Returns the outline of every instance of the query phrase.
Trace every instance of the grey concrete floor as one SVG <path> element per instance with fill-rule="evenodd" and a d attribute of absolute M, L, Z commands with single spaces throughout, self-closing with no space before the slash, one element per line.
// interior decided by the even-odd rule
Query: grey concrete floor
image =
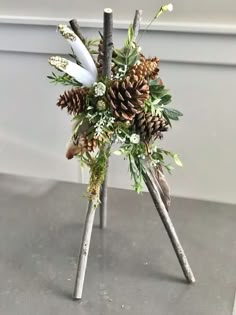
<path fill-rule="evenodd" d="M 130 191 L 109 189 L 109 224 L 107 230 L 101 231 L 96 224 L 93 233 L 85 283 L 83 302 L 76 302 L 71 299 L 86 207 L 86 199 L 82 197 L 85 192 L 85 186 L 81 185 L 0 174 L 0 315 L 70 315 L 74 314 L 87 315 L 125 314 L 136 315 L 232 315 L 234 298 L 236 287 L 236 240 L 235 236 L 236 218 L 236 206 L 217 203 L 174 198 L 172 203 L 171 216 L 195 274 L 197 281 L 195 285 L 187 285 L 165 231 L 147 193 L 140 196 Z"/>

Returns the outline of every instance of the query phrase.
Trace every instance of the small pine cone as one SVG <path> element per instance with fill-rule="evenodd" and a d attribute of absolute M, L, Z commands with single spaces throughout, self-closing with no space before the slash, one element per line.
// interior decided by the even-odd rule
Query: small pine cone
<path fill-rule="evenodd" d="M 157 138 L 161 139 L 163 137 L 162 132 L 167 131 L 168 129 L 168 124 L 166 120 L 158 115 L 157 116 L 153 116 L 150 112 L 146 113 L 143 110 L 142 112 L 135 116 L 134 123 L 133 122 L 134 131 L 138 134 L 140 135 L 141 140 L 147 142 L 151 140 L 155 140 Z"/>
<path fill-rule="evenodd" d="M 139 77 L 141 80 L 141 78 L 146 79 L 152 79 L 152 80 L 156 79 L 157 75 L 159 71 L 158 67 L 159 63 L 159 59 L 155 57 L 156 58 L 148 59 L 144 59 L 143 55 L 142 57 L 141 55 L 140 63 L 133 66 L 129 71 L 128 75 L 135 75 Z"/>
<path fill-rule="evenodd" d="M 102 75 L 103 61 L 104 54 L 103 49 L 103 39 L 102 37 L 98 45 L 98 53 L 97 60 L 96 64 L 99 76 L 100 75 Z"/>
<path fill-rule="evenodd" d="M 142 109 L 144 106 L 144 102 L 148 99 L 149 95 L 149 88 L 146 81 L 142 79 L 140 81 L 136 75 L 131 77 L 127 76 L 124 80 L 120 81 L 116 80 L 112 84 L 108 90 L 107 94 L 107 98 L 114 115 L 118 120 L 125 121 L 129 121 L 133 120 L 134 116 L 142 111 Z"/>
<path fill-rule="evenodd" d="M 98 46 L 98 54 L 96 64 L 97 69 L 98 73 L 99 76 L 100 74 L 100 77 L 103 73 L 103 65 L 104 61 L 103 60 L 104 56 L 103 39 L 104 38 L 101 38 L 99 43 Z M 112 68 L 111 70 L 113 75 L 115 75 L 115 70 L 113 62 L 112 64 Z M 114 55 L 114 49 L 113 51 L 113 57 Z"/>
<path fill-rule="evenodd" d="M 59 97 L 57 104 L 58 107 L 61 107 L 61 109 L 67 108 L 68 113 L 71 114 L 75 115 L 83 111 L 84 109 L 85 103 L 85 99 L 87 92 L 88 94 L 88 90 L 87 88 L 83 88 L 77 87 L 79 88 L 69 90 L 64 92 L 64 94 Z"/>

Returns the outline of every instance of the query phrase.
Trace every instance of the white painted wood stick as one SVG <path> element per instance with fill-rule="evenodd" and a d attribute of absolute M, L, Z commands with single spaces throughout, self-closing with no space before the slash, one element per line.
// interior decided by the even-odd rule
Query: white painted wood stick
<path fill-rule="evenodd" d="M 78 264 L 76 278 L 73 296 L 74 299 L 80 299 L 82 298 L 83 288 L 85 276 L 87 265 L 87 261 L 89 252 L 91 236 L 92 232 L 96 208 L 95 209 L 93 201 L 89 201 L 88 206 L 84 228 L 81 246 L 80 251 Z"/>
<path fill-rule="evenodd" d="M 195 283 L 195 278 L 192 271 L 184 251 L 176 232 L 173 224 L 162 200 L 158 187 L 156 178 L 155 173 L 153 169 L 150 165 L 147 160 L 143 160 L 143 166 L 144 170 L 143 173 L 144 180 L 146 184 L 154 203 L 164 225 L 176 254 L 186 279 L 190 283 Z"/>

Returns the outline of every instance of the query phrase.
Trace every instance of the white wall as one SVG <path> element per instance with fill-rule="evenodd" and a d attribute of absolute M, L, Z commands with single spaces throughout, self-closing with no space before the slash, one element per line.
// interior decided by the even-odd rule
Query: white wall
<path fill-rule="evenodd" d="M 81 19 L 91 19 L 100 20 L 103 10 L 103 8 L 112 6 L 115 14 L 115 21 L 128 20 L 132 19 L 134 9 L 143 9 L 144 13 L 143 16 L 145 21 L 149 20 L 165 1 L 159 1 L 153 0 L 145 1 L 135 0 L 131 1 L 123 0 L 116 1 L 106 0 L 89 0 L 85 1 L 79 0 L 71 0 L 68 2 L 64 0 L 44 0 L 38 1 L 20 0 L 1 0 L 1 14 L 4 15 L 31 16 L 35 16 L 59 18 L 70 18 L 76 16 Z M 236 5 L 235 0 L 226 0 L 222 1 L 208 0 L 180 0 L 182 1 L 172 0 L 171 2 L 175 5 L 175 10 L 174 14 L 161 17 L 162 20 L 178 22 L 184 22 L 225 23 L 235 23 Z"/>
<path fill-rule="evenodd" d="M 179 153 L 184 163 L 184 169 L 176 169 L 170 181 L 174 195 L 236 203 L 234 162 L 236 153 L 234 120 L 236 115 L 235 99 L 236 95 L 235 83 L 236 79 L 236 26 L 231 24 L 234 10 L 226 10 L 226 3 L 230 4 L 230 0 L 224 1 L 224 7 L 219 7 L 219 3 L 214 5 L 214 11 L 210 10 L 210 0 L 204 10 L 200 5 L 196 12 L 189 15 L 190 11 L 197 7 L 194 1 L 191 7 L 183 1 L 179 10 L 177 3 L 172 23 L 163 20 L 157 28 L 144 36 L 142 45 L 145 53 L 149 55 L 158 55 L 161 59 L 161 75 L 165 82 L 171 89 L 174 99 L 173 106 L 179 107 L 186 115 L 162 141 L 163 146 Z M 0 172 L 16 173 L 76 181 L 82 181 L 75 162 L 64 160 L 64 150 L 69 132 L 69 118 L 54 105 L 59 93 L 64 89 L 50 85 L 45 77 L 51 70 L 47 63 L 47 58 L 52 54 L 62 54 L 68 52 L 67 44 L 55 33 L 54 24 L 73 16 L 72 8 L 76 6 L 77 1 L 69 8 L 65 7 L 63 12 L 62 2 L 58 2 L 56 11 L 51 8 L 41 5 L 37 8 L 36 3 L 28 2 L 26 7 L 18 5 L 19 2 L 1 0 L 1 14 L 5 14 L 0 19 L 0 92 Z M 119 158 L 113 157 L 111 164 L 110 185 L 118 187 L 130 187 L 126 164 Z M 81 3 L 79 13 L 83 19 L 82 25 L 86 26 L 82 31 L 88 36 L 93 36 L 101 25 L 99 21 L 84 20 L 85 17 L 97 18 L 97 10 L 108 5 L 108 1 L 100 2 L 98 9 L 89 11 Z M 121 44 L 125 33 L 122 29 L 127 24 L 123 19 L 128 19 L 132 14 L 132 2 L 127 2 L 129 7 L 118 15 L 114 36 L 116 45 Z M 149 3 L 149 7 L 146 16 L 151 16 L 155 1 Z M 218 14 L 222 8 L 222 15 Z M 206 23 L 209 19 L 212 23 Z"/>

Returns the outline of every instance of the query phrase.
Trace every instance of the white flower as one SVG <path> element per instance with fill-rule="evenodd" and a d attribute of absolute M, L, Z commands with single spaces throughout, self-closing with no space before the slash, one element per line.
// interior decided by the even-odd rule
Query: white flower
<path fill-rule="evenodd" d="M 80 66 L 64 58 L 58 56 L 54 56 L 48 59 L 49 63 L 49 64 L 53 66 L 57 69 L 62 71 L 68 74 L 74 78 L 76 80 L 81 83 L 85 86 L 89 87 L 94 83 L 94 79 L 90 72 L 89 72 Z"/>
<path fill-rule="evenodd" d="M 142 47 L 140 45 L 137 50 L 139 53 L 142 51 Z"/>
<path fill-rule="evenodd" d="M 173 10 L 173 4 L 171 3 L 168 4 L 162 7 L 162 9 L 163 11 L 167 11 L 172 12 Z"/>
<path fill-rule="evenodd" d="M 122 155 L 122 152 L 119 150 L 117 150 L 113 152 L 113 154 L 118 156 Z"/>
<path fill-rule="evenodd" d="M 130 142 L 134 144 L 138 144 L 140 141 L 140 136 L 139 135 L 134 133 L 134 135 L 133 133 L 130 137 Z"/>
<path fill-rule="evenodd" d="M 95 82 L 94 84 L 95 90 L 94 88 L 95 96 L 95 97 L 102 96 L 104 95 L 106 91 L 106 87 L 104 83 L 100 82 Z"/>
<path fill-rule="evenodd" d="M 67 39 L 71 46 L 73 51 L 81 63 L 81 64 L 86 70 L 90 72 L 94 79 L 94 81 L 96 81 L 97 75 L 97 69 L 95 64 L 91 55 L 83 43 L 77 35 L 66 25 L 64 25 L 60 24 L 59 26 L 58 24 L 58 30 L 65 39 Z"/>

